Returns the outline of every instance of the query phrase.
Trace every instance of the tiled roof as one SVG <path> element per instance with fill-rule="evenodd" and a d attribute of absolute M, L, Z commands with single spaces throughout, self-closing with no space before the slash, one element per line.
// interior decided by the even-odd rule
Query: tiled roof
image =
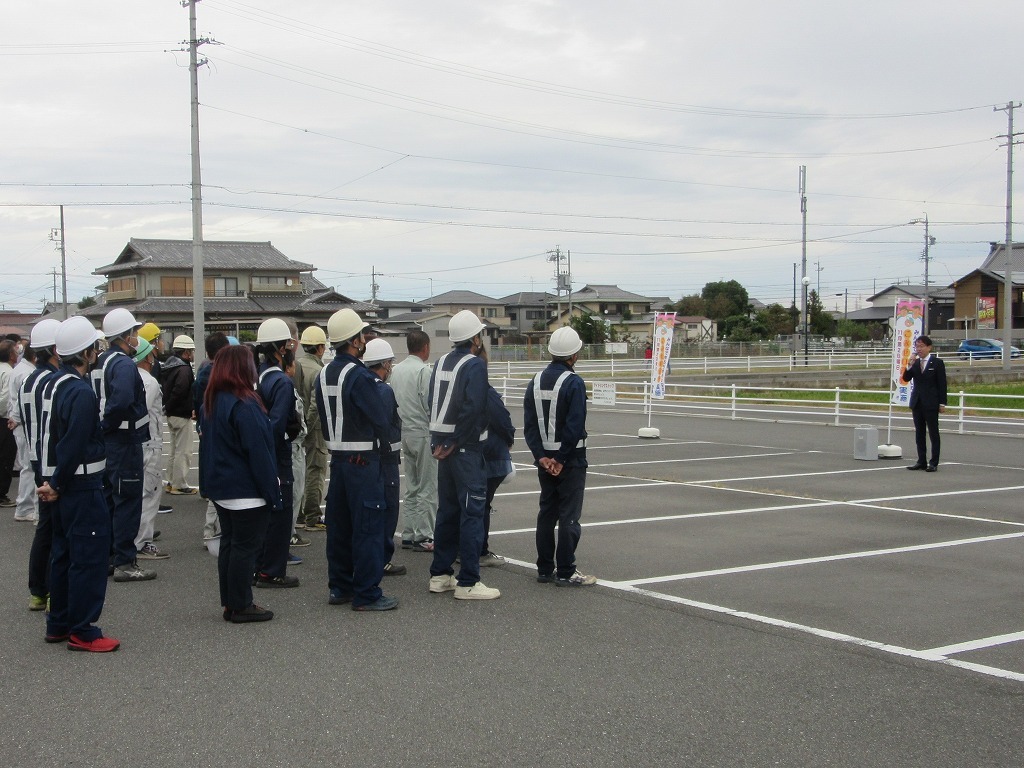
<path fill-rule="evenodd" d="M 419 302 L 422 306 L 441 305 L 484 304 L 500 305 L 504 302 L 498 300 L 472 291 L 464 290 L 452 290 Z"/>
<path fill-rule="evenodd" d="M 203 265 L 205 270 L 290 271 L 311 271 L 315 269 L 312 265 L 291 260 L 269 242 L 219 241 L 203 241 Z M 164 240 L 132 238 L 113 264 L 95 269 L 94 274 L 109 274 L 140 269 L 191 269 L 193 264 L 191 240 Z"/>
<path fill-rule="evenodd" d="M 499 299 L 500 302 L 507 305 L 524 305 L 528 304 L 543 305 L 550 301 L 554 300 L 555 296 L 546 292 L 528 292 L 522 291 Z"/>
<path fill-rule="evenodd" d="M 595 285 L 587 284 L 582 289 L 570 295 L 570 299 L 574 302 L 597 301 L 601 300 L 608 301 L 634 301 L 651 302 L 650 298 L 624 290 L 615 285 Z"/>

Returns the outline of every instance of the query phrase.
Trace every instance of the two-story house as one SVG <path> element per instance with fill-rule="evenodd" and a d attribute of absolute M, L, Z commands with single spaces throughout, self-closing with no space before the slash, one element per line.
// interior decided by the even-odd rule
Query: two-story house
<path fill-rule="evenodd" d="M 237 336 L 246 331 L 254 332 L 264 319 L 275 316 L 294 320 L 300 328 L 315 323 L 325 326 L 329 316 L 342 307 L 351 307 L 371 323 L 377 318 L 372 306 L 337 293 L 314 278 L 312 265 L 289 259 L 269 242 L 205 241 L 204 246 L 204 306 L 206 331 L 218 330 Z M 177 333 L 191 333 L 193 314 L 192 243 L 188 240 L 164 240 L 132 238 L 113 263 L 99 268 L 93 273 L 106 278 L 105 289 L 97 305 L 84 309 L 79 313 L 98 321 L 114 306 L 122 306 L 130 310 L 140 321 L 157 323 L 168 341 Z"/>

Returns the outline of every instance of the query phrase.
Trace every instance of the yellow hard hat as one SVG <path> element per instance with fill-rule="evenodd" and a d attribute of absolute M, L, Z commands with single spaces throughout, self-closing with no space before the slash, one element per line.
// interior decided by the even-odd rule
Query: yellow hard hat
<path fill-rule="evenodd" d="M 154 322 L 148 322 L 139 328 L 138 335 L 139 337 L 144 339 L 152 344 L 160 336 L 161 330 Z"/>

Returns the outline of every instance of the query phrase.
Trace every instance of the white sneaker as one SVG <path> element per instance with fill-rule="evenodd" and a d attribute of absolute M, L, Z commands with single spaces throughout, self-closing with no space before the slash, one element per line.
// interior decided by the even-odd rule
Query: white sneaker
<path fill-rule="evenodd" d="M 455 586 L 455 599 L 466 600 L 489 600 L 499 598 L 501 593 L 498 589 L 488 587 L 481 582 L 479 582 L 469 587 Z"/>
<path fill-rule="evenodd" d="M 441 575 L 437 576 L 431 576 L 429 584 L 429 591 L 433 593 L 441 593 L 456 590 L 457 586 L 457 578 L 453 575 Z"/>

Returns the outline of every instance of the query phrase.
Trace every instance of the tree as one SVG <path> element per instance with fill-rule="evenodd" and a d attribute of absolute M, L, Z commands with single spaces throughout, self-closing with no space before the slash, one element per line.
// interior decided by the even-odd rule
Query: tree
<path fill-rule="evenodd" d="M 603 319 L 593 314 L 582 314 L 572 316 L 569 321 L 569 326 L 576 330 L 584 344 L 599 344 L 607 341 L 607 327 Z"/>
<path fill-rule="evenodd" d="M 762 309 L 755 316 L 751 325 L 752 330 L 758 338 L 767 339 L 773 339 L 780 335 L 793 333 L 794 324 L 789 312 L 779 304 L 776 303 Z"/>
<path fill-rule="evenodd" d="M 835 318 L 828 312 L 824 308 L 816 291 L 812 290 L 809 295 L 808 300 L 808 305 L 810 333 L 830 337 L 835 334 L 836 324 Z"/>
<path fill-rule="evenodd" d="M 702 291 L 701 296 L 705 304 L 707 315 L 716 320 L 723 320 L 733 315 L 747 315 L 749 308 L 749 296 L 745 288 L 735 280 L 706 283 Z"/>
<path fill-rule="evenodd" d="M 867 341 L 870 337 L 870 333 L 868 327 L 863 324 L 846 319 L 837 321 L 837 335 L 848 339 L 851 341 Z"/>
<path fill-rule="evenodd" d="M 77 303 L 78 309 L 83 309 L 88 307 L 93 306 L 97 303 L 95 297 L 91 296 L 85 296 Z"/>
<path fill-rule="evenodd" d="M 701 317 L 706 316 L 706 306 L 704 301 L 700 295 L 695 294 L 684 296 L 674 305 L 674 310 L 680 315 Z"/>

